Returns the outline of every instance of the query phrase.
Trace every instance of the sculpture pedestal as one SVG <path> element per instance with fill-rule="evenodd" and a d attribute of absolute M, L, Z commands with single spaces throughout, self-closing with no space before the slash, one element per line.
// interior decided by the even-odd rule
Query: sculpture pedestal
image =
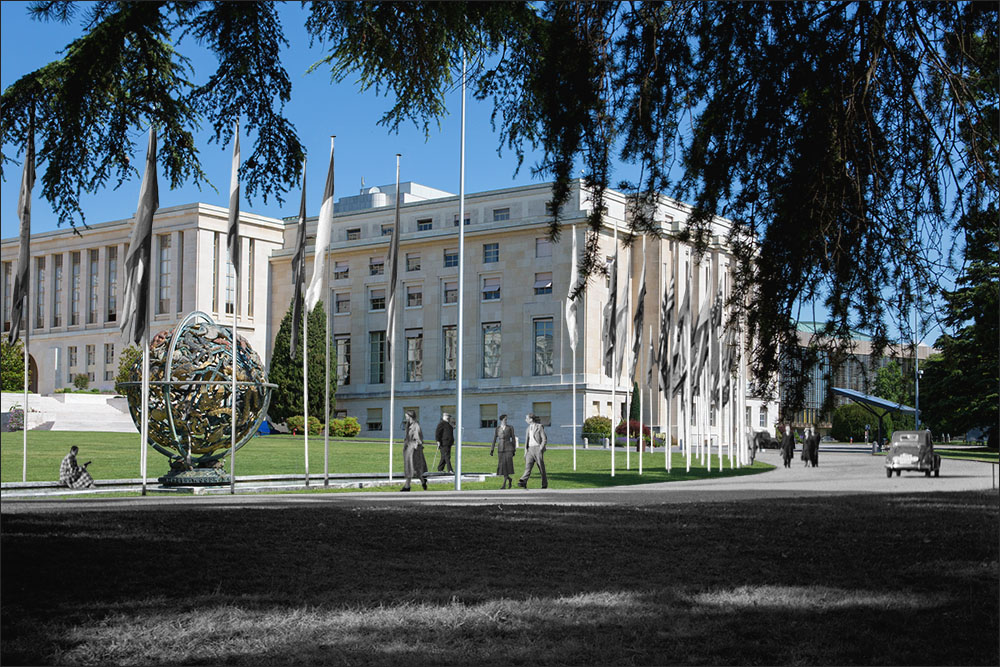
<path fill-rule="evenodd" d="M 172 471 L 157 479 L 163 486 L 200 486 L 230 484 L 230 475 L 221 468 L 197 468 L 192 470 L 180 470 Z"/>

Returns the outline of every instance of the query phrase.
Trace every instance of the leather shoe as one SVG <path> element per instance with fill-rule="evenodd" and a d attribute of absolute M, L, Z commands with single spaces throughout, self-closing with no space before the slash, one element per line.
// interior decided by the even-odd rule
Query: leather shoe
<path fill-rule="evenodd" d="M 523 480 L 519 480 L 517 485 L 521 488 L 527 489 L 527 482 Z"/>
<path fill-rule="evenodd" d="M 423 490 L 426 491 L 427 489 L 427 483 L 426 479 L 421 479 L 421 482 Z"/>
<path fill-rule="evenodd" d="M 410 487 L 404 487 L 399 490 L 401 492 L 407 492 L 411 491 Z"/>

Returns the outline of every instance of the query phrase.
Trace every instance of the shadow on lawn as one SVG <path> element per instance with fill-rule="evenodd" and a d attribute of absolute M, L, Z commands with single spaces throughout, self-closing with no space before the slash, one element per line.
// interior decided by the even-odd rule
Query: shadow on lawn
<path fill-rule="evenodd" d="M 881 497 L 811 498 L 643 507 L 322 507 L 263 509 L 68 512 L 2 515 L 3 663 L 220 663 L 481 664 L 709 662 L 713 663 L 996 664 L 998 504 L 994 495 L 972 493 Z M 913 642 L 912 637 L 935 637 L 934 642 Z"/>

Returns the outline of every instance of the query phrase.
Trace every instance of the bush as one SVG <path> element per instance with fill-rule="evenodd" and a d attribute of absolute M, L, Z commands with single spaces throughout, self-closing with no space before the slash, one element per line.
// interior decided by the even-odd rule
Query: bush
<path fill-rule="evenodd" d="M 303 433 L 303 415 L 295 415 L 287 419 L 286 424 L 289 430 L 297 434 Z M 316 417 L 311 415 L 309 418 L 309 435 L 316 435 L 320 434 L 322 426 L 321 422 Z"/>
<path fill-rule="evenodd" d="M 129 345 L 123 349 L 119 355 L 118 371 L 115 377 L 115 391 L 120 394 L 124 394 L 124 387 L 118 386 L 123 382 L 129 381 L 130 371 L 134 364 L 141 359 L 142 354 L 140 348 L 133 345 Z"/>
<path fill-rule="evenodd" d="M 88 389 L 90 380 L 88 374 L 81 373 L 74 376 L 73 380 L 73 384 L 77 389 L 82 391 Z"/>
<path fill-rule="evenodd" d="M 20 431 L 24 429 L 24 409 L 18 404 L 14 404 L 9 411 L 9 418 L 7 426 L 8 431 Z"/>
<path fill-rule="evenodd" d="M 6 334 L 0 344 L 0 372 L 2 376 L 0 380 L 0 386 L 4 392 L 17 392 L 23 390 L 24 378 L 23 349 L 23 342 L 19 339 L 12 345 L 8 344 Z"/>
<path fill-rule="evenodd" d="M 641 427 L 644 441 L 649 442 L 651 437 L 651 429 L 647 426 L 640 426 L 640 423 L 636 420 L 630 420 L 628 426 L 628 433 L 630 437 L 634 437 L 639 432 Z M 616 435 L 622 436 L 626 435 L 626 425 L 623 420 L 616 428 Z"/>
<path fill-rule="evenodd" d="M 336 437 L 342 437 L 351 438 L 355 437 L 360 433 L 361 427 L 357 420 L 353 417 L 347 417 L 343 418 L 336 418 L 330 421 L 330 435 Z"/>
<path fill-rule="evenodd" d="M 608 438 L 611 434 L 611 419 L 601 416 L 593 416 L 586 419 L 583 425 L 582 435 L 592 442 L 599 439 L 601 442 L 596 444 L 603 444 L 603 438 Z"/>

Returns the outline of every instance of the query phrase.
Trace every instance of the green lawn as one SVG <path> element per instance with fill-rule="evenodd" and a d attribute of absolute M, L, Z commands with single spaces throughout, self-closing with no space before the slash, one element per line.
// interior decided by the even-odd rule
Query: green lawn
<path fill-rule="evenodd" d="M 1000 462 L 1000 456 L 998 452 L 984 447 L 966 449 L 955 449 L 935 448 L 935 452 L 939 454 L 944 458 L 979 461 L 996 463 Z"/>
<path fill-rule="evenodd" d="M 673 453 L 672 472 L 665 472 L 663 454 L 644 454 L 644 475 L 638 475 L 638 453 L 631 452 L 631 470 L 625 470 L 625 451 L 616 451 L 616 476 L 610 478 L 610 451 L 577 448 L 577 471 L 572 466 L 572 449 L 548 449 L 546 459 L 550 487 L 567 489 L 700 479 L 722 475 L 754 474 L 772 469 L 771 465 L 758 461 L 751 467 L 710 471 L 693 461 L 691 471 L 685 474 L 683 456 Z M 132 434 L 28 431 L 28 481 L 52 481 L 58 478 L 59 463 L 74 443 L 80 448 L 79 462 L 93 461 L 89 469 L 96 479 L 139 478 L 139 437 Z M 304 445 L 302 436 L 273 435 L 254 439 L 237 453 L 237 476 L 284 474 L 301 474 L 304 470 Z M 330 473 L 386 472 L 389 461 L 388 443 L 358 440 L 330 440 Z M 22 460 L 21 433 L 4 434 L 0 454 L 2 482 L 21 482 Z M 489 457 L 489 447 L 480 445 L 463 447 L 463 471 L 470 473 L 493 473 L 496 468 L 496 457 Z M 323 473 L 324 450 L 322 437 L 310 437 L 309 468 L 311 474 Z M 148 474 L 152 479 L 167 472 L 166 458 L 150 448 L 148 458 Z M 499 481 L 492 479 L 486 482 L 462 484 L 464 489 L 499 489 Z M 394 448 L 393 472 L 398 475 L 402 470 L 402 445 L 398 441 Z M 429 469 L 436 469 L 436 448 L 432 446 L 424 448 Z M 520 449 L 515 456 L 515 468 L 519 474 L 523 467 L 523 454 Z M 537 470 L 533 476 L 532 486 L 538 487 Z M 442 490 L 450 487 L 431 485 Z"/>

